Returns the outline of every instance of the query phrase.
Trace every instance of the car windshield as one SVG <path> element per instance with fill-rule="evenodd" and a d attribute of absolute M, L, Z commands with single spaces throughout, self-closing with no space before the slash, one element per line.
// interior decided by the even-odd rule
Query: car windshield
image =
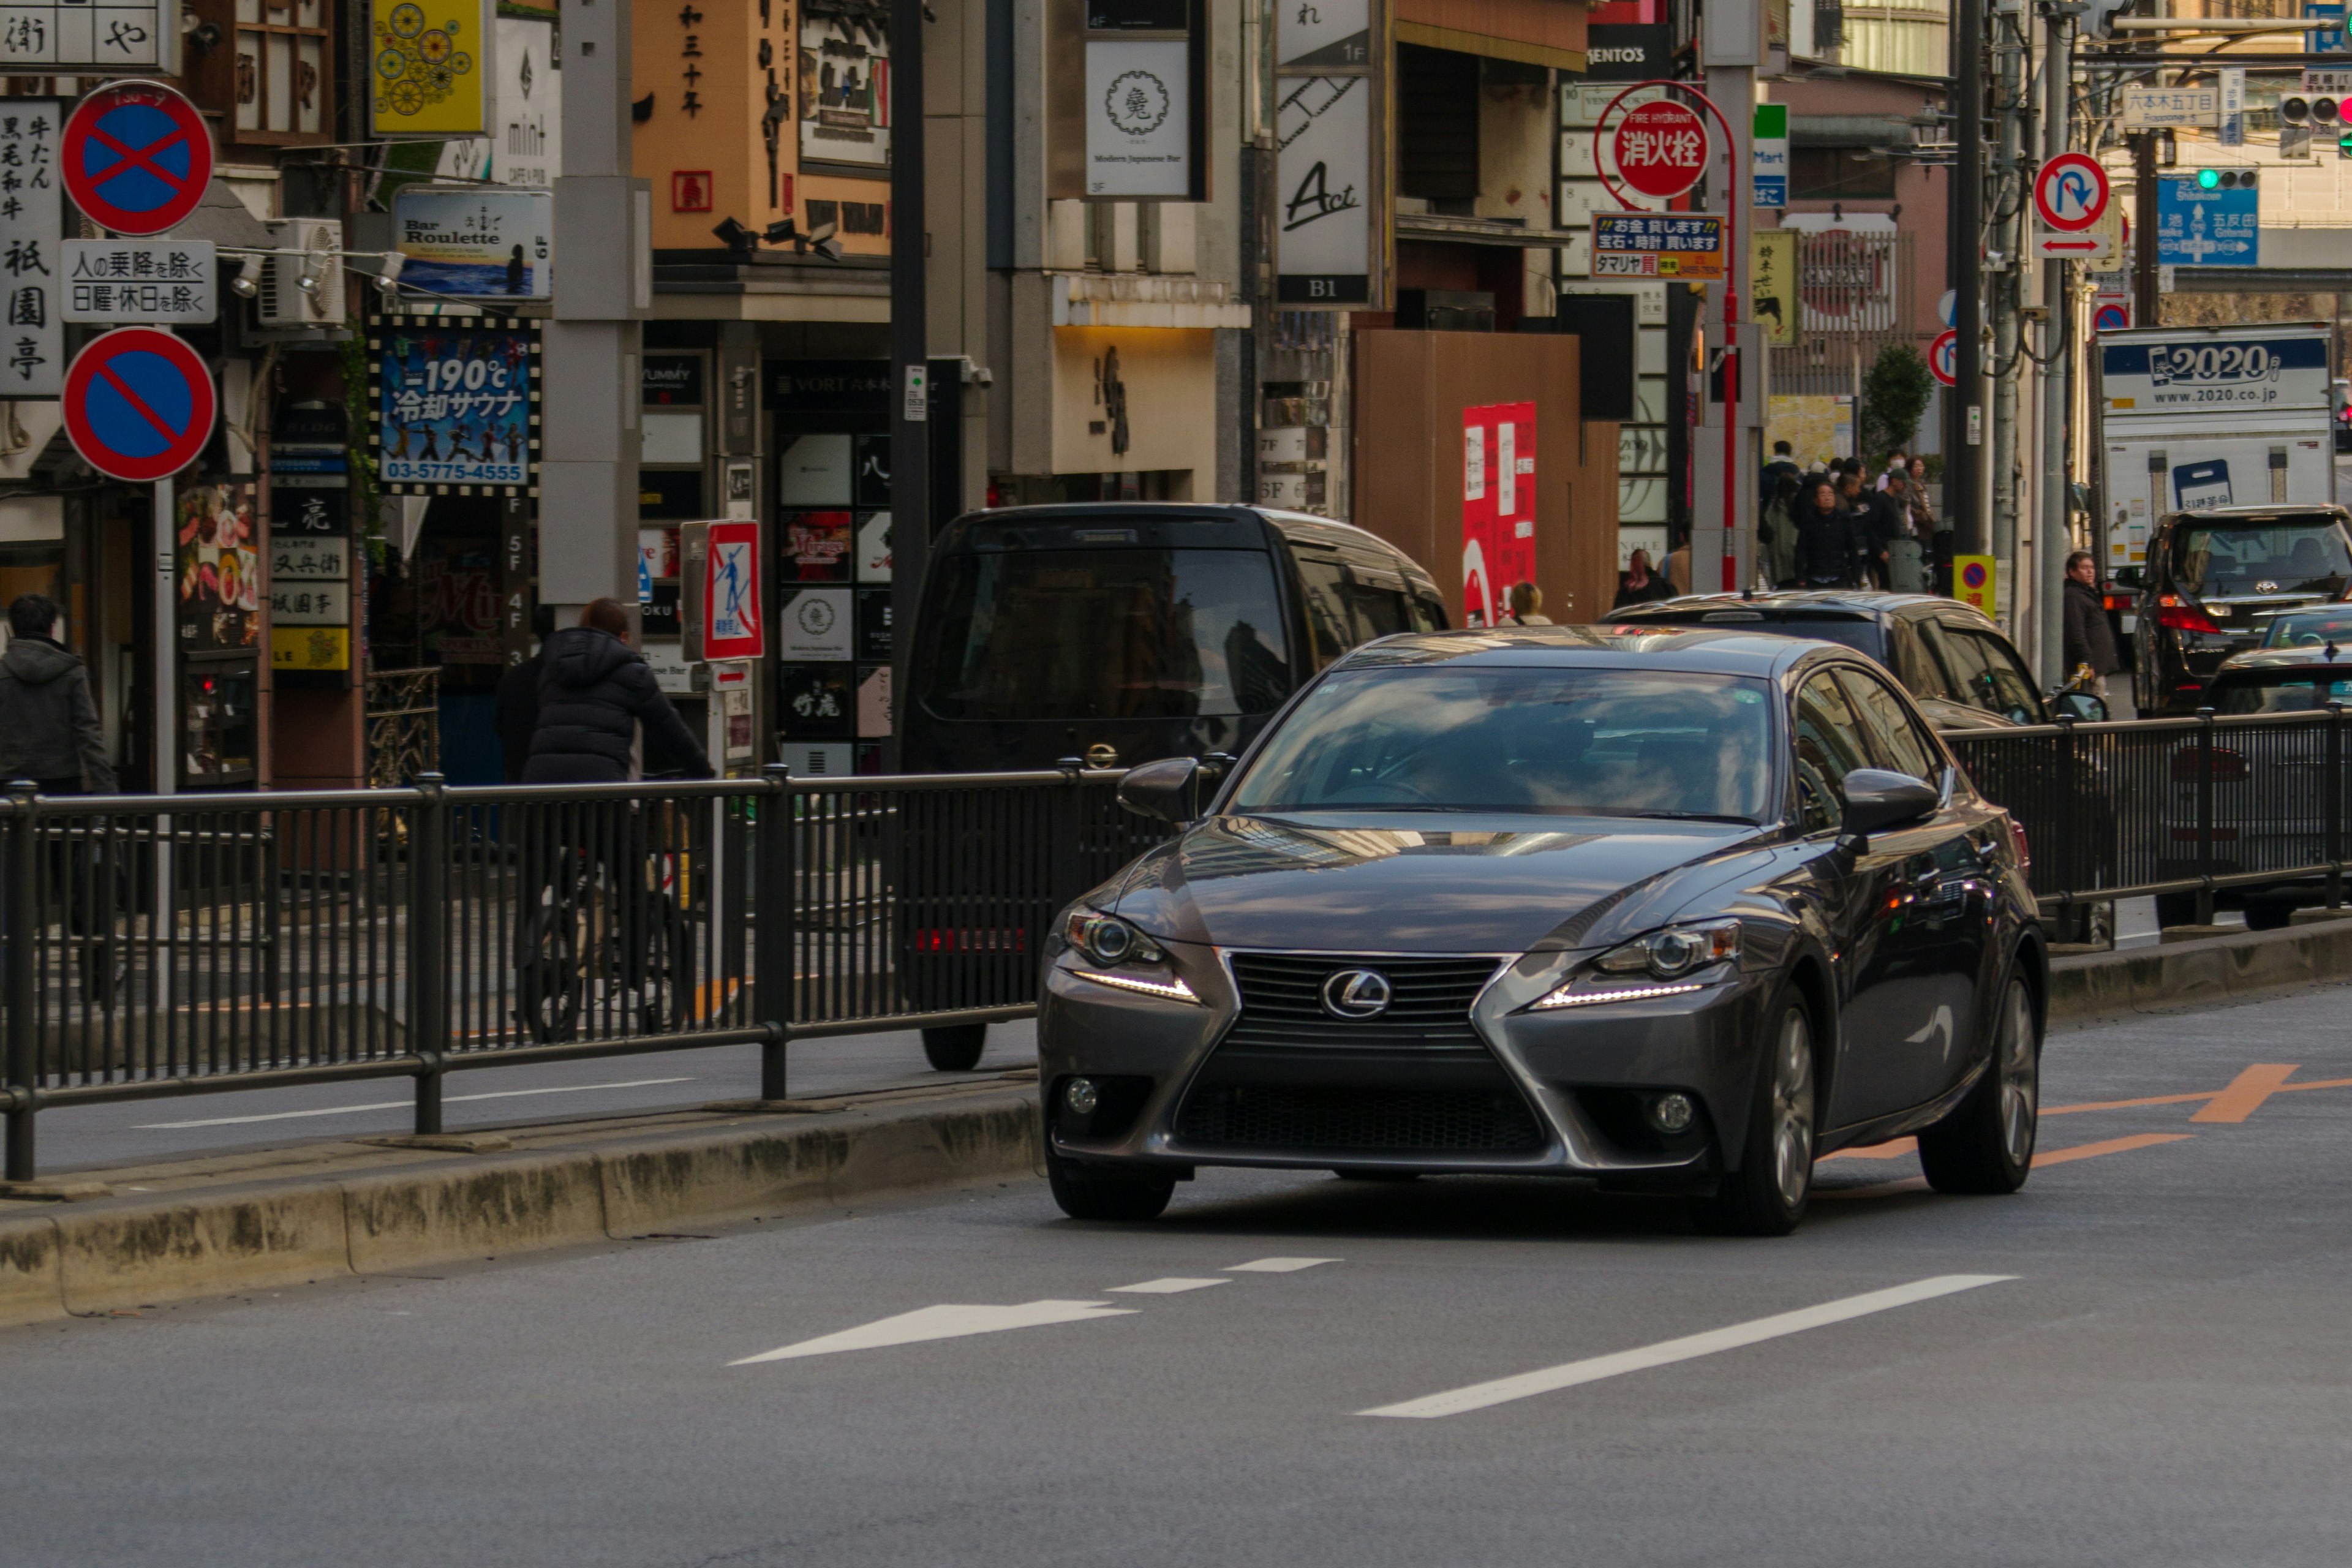
<path fill-rule="evenodd" d="M 1759 821 L 1771 815 L 1773 708 L 1768 683 L 1723 676 L 1619 669 L 1391 667 L 1333 674 L 1300 700 L 1241 779 L 1227 809 L 1239 811 L 1397 810 L 1680 816 Z"/>
<path fill-rule="evenodd" d="M 1883 662 L 1885 655 L 1885 636 L 1876 620 L 1866 616 L 1822 614 L 1780 614 L 1756 610 L 1728 609 L 1664 616 L 1644 616 L 1635 625 L 1644 630 L 1659 620 L 1737 631 L 1831 641 Z"/>
<path fill-rule="evenodd" d="M 2176 581 L 2187 591 L 2206 597 L 2252 596 L 2269 594 L 2321 592 L 2336 596 L 2352 578 L 2352 542 L 2334 518 L 2320 515 L 2252 524 L 2185 522 L 2179 526 L 2174 547 Z"/>
<path fill-rule="evenodd" d="M 926 639 L 922 699 L 932 713 L 945 720 L 1008 721 L 1225 716 L 1270 712 L 1285 700 L 1292 684 L 1272 556 L 1244 550 L 1111 548 L 977 552 L 949 557 L 935 627 Z"/>
<path fill-rule="evenodd" d="M 2317 647 L 2331 642 L 2341 643 L 2352 637 L 2352 607 L 2339 607 L 2335 609 L 2278 615 L 2271 621 L 2262 646 L 2266 647 Z"/>
<path fill-rule="evenodd" d="M 2342 673 L 2307 668 L 2253 671 L 2229 674 L 2216 680 L 2210 699 L 2219 714 L 2234 715 L 2316 711 L 2334 702 L 2352 703 L 2352 667 Z"/>

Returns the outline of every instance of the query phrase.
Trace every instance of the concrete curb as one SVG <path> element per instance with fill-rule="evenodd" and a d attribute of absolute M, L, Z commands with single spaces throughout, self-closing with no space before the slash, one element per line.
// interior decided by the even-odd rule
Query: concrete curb
<path fill-rule="evenodd" d="M 830 1115 L 703 1115 L 657 1130 L 567 1129 L 512 1152 L 469 1157 L 341 1145 L 341 1160 L 298 1158 L 296 1170 L 278 1178 L 0 1211 L 0 1326 L 639 1236 L 658 1229 L 745 1220 L 805 1207 L 1040 1171 L 1034 1087 L 992 1086 L 968 1092 L 826 1107 Z M 2287 988 L 2352 978 L 2352 920 L 2053 960 L 2050 1017 L 2066 1025 L 2255 998 Z"/>
<path fill-rule="evenodd" d="M 847 1114 L 740 1119 L 653 1135 L 623 1135 L 577 1147 L 398 1165 L 320 1179 L 316 1173 L 279 1182 L 0 1212 L 0 1326 L 607 1240 L 688 1224 L 738 1221 L 805 1206 L 1040 1171 L 1034 1089 L 992 1089 L 978 1093 L 848 1110 Z"/>

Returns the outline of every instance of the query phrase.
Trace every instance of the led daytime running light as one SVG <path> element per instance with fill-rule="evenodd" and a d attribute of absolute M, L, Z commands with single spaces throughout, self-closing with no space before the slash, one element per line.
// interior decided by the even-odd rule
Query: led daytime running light
<path fill-rule="evenodd" d="M 1532 1005 L 1532 1010 L 1548 1010 L 1593 1005 L 1659 998 L 1697 992 L 1706 987 L 1697 983 L 1618 988 L 1574 994 L 1564 987 L 1547 995 Z"/>
<path fill-rule="evenodd" d="M 1165 982 L 1083 969 L 1071 971 L 1076 977 L 1108 986 L 1192 1005 L 1200 1005 L 1200 998 L 1181 978 L 1172 977 Z"/>

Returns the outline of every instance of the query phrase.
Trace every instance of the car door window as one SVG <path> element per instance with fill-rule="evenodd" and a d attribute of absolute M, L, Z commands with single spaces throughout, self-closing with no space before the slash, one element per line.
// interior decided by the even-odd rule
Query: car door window
<path fill-rule="evenodd" d="M 1402 577 L 1352 565 L 1348 572 L 1348 601 L 1352 613 L 1354 632 L 1358 641 L 1413 630 Z"/>
<path fill-rule="evenodd" d="M 1983 650 L 1976 639 L 1948 626 L 1943 626 L 1939 639 L 1940 650 L 1959 700 L 1973 707 L 1994 713 L 2002 711 L 1993 699 L 1994 688 L 1991 671 L 1987 665 Z"/>
<path fill-rule="evenodd" d="M 1894 658 L 1893 667 L 1899 681 L 1916 699 L 1952 700 L 1955 696 L 1931 645 L 1937 630 L 1932 621 L 1896 621 L 1888 632 Z"/>
<path fill-rule="evenodd" d="M 1344 571 L 1339 562 L 1299 552 L 1294 553 L 1313 648 L 1313 665 L 1318 670 L 1354 645 L 1355 638 L 1349 636 Z"/>
<path fill-rule="evenodd" d="M 1430 632 L 1446 629 L 1445 611 L 1442 601 L 1414 594 L 1411 599 L 1411 610 L 1414 631 Z"/>
<path fill-rule="evenodd" d="M 2033 682 L 2009 650 L 1998 639 L 1980 632 L 1953 627 L 1948 642 L 1970 648 L 1969 657 L 1981 664 L 1983 672 L 1975 697 L 1976 705 L 2022 725 L 2046 722 L 2046 715 Z"/>
<path fill-rule="evenodd" d="M 1824 669 L 1807 679 L 1799 689 L 1795 703 L 1794 775 L 1800 826 L 1806 834 L 1833 830 L 1842 823 L 1843 815 L 1843 781 L 1851 771 L 1873 765 L 1862 726 L 1840 690 L 1832 672 Z"/>
<path fill-rule="evenodd" d="M 1902 702 L 1885 684 L 1867 673 L 1850 669 L 1839 671 L 1839 681 L 1863 721 L 1874 765 L 1932 783 L 1937 775 L 1931 752 Z"/>

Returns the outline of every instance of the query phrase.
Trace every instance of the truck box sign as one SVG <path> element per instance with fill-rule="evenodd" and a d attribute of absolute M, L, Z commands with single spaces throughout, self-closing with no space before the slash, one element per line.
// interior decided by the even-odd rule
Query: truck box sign
<path fill-rule="evenodd" d="M 2322 332 L 2300 332 L 2268 336 L 2195 337 L 2168 342 L 2127 339 L 2101 342 L 2102 389 L 2107 414 L 2131 416 L 2175 412 L 2328 408 L 2330 398 L 2329 347 Z"/>

